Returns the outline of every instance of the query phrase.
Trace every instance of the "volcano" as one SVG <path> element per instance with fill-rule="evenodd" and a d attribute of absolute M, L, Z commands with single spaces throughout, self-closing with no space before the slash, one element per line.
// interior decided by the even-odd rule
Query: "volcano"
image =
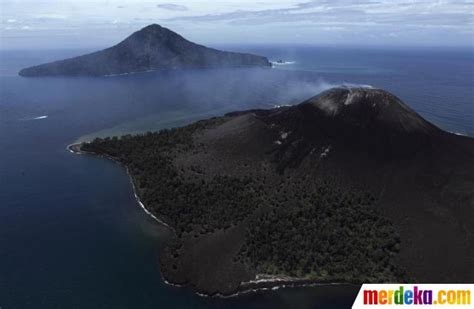
<path fill-rule="evenodd" d="M 187 285 L 204 294 L 230 294 L 246 289 L 272 285 L 335 282 L 351 283 L 384 282 L 472 282 L 474 275 L 474 139 L 445 132 L 423 118 L 394 95 L 380 89 L 340 87 L 328 90 L 297 105 L 266 110 L 254 110 L 235 112 L 180 128 L 117 139 L 101 139 L 75 146 L 75 150 L 112 157 L 128 167 L 140 198 L 149 211 L 173 228 L 174 238 L 160 258 L 162 275 L 170 282 Z"/>
<path fill-rule="evenodd" d="M 73 58 L 26 68 L 20 71 L 19 75 L 26 76 L 103 76 L 171 69 L 201 68 L 236 67 L 272 67 L 267 58 L 250 54 L 221 51 L 190 42 L 178 34 L 166 28 L 156 24 L 152 24 L 134 33 L 118 44 L 104 50 Z"/>

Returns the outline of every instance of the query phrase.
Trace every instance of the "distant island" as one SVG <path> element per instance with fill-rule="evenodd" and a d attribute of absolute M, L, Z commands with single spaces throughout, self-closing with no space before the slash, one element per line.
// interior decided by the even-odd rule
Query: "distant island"
<path fill-rule="evenodd" d="M 208 68 L 231 67 L 271 67 L 271 63 L 265 57 L 250 54 L 221 51 L 196 44 L 185 39 L 178 34 L 168 29 L 155 24 L 152 24 L 134 33 L 118 44 L 104 50 L 73 58 L 39 65 L 22 69 L 18 75 L 31 77 L 40 76 L 104 76 L 153 71 L 165 69 Z"/>
<path fill-rule="evenodd" d="M 100 155 L 118 161 L 129 170 L 138 198 L 152 214 L 171 228 L 175 236 L 160 257 L 162 276 L 170 283 L 189 286 L 199 293 L 229 295 L 240 291 L 284 284 L 390 282 L 469 282 L 473 279 L 474 235 L 474 139 L 442 131 L 424 119 L 391 93 L 378 89 L 341 87 L 326 91 L 297 105 L 266 110 L 253 110 L 230 113 L 224 116 L 201 121 L 184 127 L 139 135 L 107 138 L 70 146 L 71 151 Z"/>

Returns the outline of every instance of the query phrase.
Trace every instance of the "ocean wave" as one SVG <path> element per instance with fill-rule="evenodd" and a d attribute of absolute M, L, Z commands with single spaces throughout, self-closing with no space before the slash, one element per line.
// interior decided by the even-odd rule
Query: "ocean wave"
<path fill-rule="evenodd" d="M 280 66 L 285 65 L 291 65 L 296 63 L 296 61 L 285 61 L 281 62 L 277 61 L 270 61 L 272 65 Z"/>
<path fill-rule="evenodd" d="M 47 119 L 48 117 L 48 115 L 43 115 L 39 116 L 26 118 L 19 119 L 22 121 L 38 120 L 40 120 Z"/>

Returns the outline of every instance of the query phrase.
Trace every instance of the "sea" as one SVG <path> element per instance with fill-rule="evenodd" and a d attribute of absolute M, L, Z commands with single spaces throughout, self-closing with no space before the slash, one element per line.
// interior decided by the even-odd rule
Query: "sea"
<path fill-rule="evenodd" d="M 474 137 L 474 48 L 354 47 L 305 46 L 223 46 L 229 50 L 250 52 L 265 55 L 277 64 L 271 69 L 244 69 L 175 70 L 95 78 L 76 77 L 32 78 L 19 77 L 17 73 L 23 67 L 82 54 L 92 50 L 16 50 L 0 51 L 0 309 L 41 308 L 301 308 L 350 308 L 359 288 L 355 285 L 325 285 L 252 292 L 232 298 L 201 297 L 188 288 L 168 286 L 162 279 L 158 261 L 160 252 L 172 235 L 169 230 L 148 216 L 136 201 L 125 169 L 113 162 L 92 156 L 71 154 L 67 149 L 68 144 L 101 136 L 132 134 L 178 126 L 231 111 L 296 104 L 328 88 L 340 85 L 362 85 L 387 89 L 427 119 L 444 130 Z"/>

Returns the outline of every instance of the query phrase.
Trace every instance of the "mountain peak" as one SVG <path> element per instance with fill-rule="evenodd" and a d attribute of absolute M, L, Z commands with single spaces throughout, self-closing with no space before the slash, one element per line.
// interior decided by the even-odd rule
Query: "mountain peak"
<path fill-rule="evenodd" d="M 161 25 L 157 24 L 149 24 L 151 25 L 146 26 L 140 30 L 138 31 L 154 31 L 163 29 L 163 27 Z"/>
<path fill-rule="evenodd" d="M 367 153 L 379 158 L 396 158 L 408 156 L 421 150 L 430 149 L 439 139 L 443 134 L 441 130 L 424 119 L 395 96 L 388 92 L 380 89 L 361 87 L 336 87 L 323 92 L 295 106 L 284 108 L 277 108 L 269 112 L 261 112 L 257 114 L 265 123 L 279 128 L 281 132 L 292 132 L 290 137 L 284 139 L 283 145 L 291 145 L 297 141 L 304 149 L 294 150 L 294 154 L 303 154 L 312 147 L 321 147 L 324 143 L 338 148 Z M 298 156 L 288 155 L 293 161 L 304 156 Z"/>
<path fill-rule="evenodd" d="M 344 123 L 352 128 L 376 129 L 383 127 L 398 132 L 415 133 L 431 133 L 438 129 L 428 122 L 394 95 L 384 90 L 370 87 L 337 87 L 323 92 L 313 97 L 302 103 L 305 106 L 311 106 L 318 112 L 327 117 L 334 118 L 334 121 Z"/>
<path fill-rule="evenodd" d="M 132 34 L 131 36 L 138 34 L 156 35 L 157 34 L 165 32 L 170 33 L 172 33 L 178 36 L 180 36 L 178 34 L 174 32 L 167 28 L 160 26 L 162 25 L 156 24 L 151 24 L 147 26 L 146 26 Z"/>

